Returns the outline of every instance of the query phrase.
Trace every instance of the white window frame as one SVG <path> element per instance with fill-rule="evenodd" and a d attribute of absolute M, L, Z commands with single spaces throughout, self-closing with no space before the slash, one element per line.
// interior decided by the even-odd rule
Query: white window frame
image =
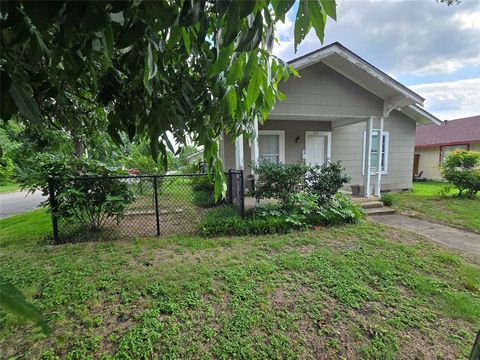
<path fill-rule="evenodd" d="M 389 149 L 389 132 L 384 130 L 383 134 L 384 138 L 383 140 L 385 151 L 382 157 L 384 164 L 383 168 L 381 172 L 382 175 L 388 175 Z M 366 152 L 366 130 L 363 133 L 363 140 L 362 163 L 362 175 L 365 175 Z M 375 174 L 377 171 L 377 163 L 374 167 L 372 163 L 370 169 L 372 174 Z M 372 131 L 372 135 L 378 135 L 380 131 Z"/>
<path fill-rule="evenodd" d="M 258 133 L 258 142 L 261 135 L 275 135 L 279 136 L 279 163 L 285 163 L 285 131 L 283 130 L 259 130 Z M 258 156 L 260 160 L 261 155 L 259 150 Z"/>

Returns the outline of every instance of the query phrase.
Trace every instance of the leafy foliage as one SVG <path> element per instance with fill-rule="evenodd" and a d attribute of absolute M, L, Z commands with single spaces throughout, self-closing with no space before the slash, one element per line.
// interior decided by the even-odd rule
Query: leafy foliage
<path fill-rule="evenodd" d="M 49 195 L 49 186 L 48 177 L 51 176 L 55 195 L 55 207 L 50 210 L 59 220 L 67 222 L 71 220 L 82 225 L 91 231 L 100 231 L 108 219 L 115 219 L 122 216 L 126 207 L 134 198 L 127 181 L 116 178 L 95 179 L 100 176 L 104 177 L 123 174 L 123 172 L 114 167 L 109 167 L 98 161 L 82 158 L 67 159 L 49 155 L 36 158 L 36 164 L 32 169 L 22 180 L 22 185 L 33 191 L 40 189 L 44 195 Z M 44 203 L 48 204 L 51 197 Z"/>
<path fill-rule="evenodd" d="M 0 81 L 1 85 L 1 118 L 7 120 L 18 114 L 28 126 L 40 127 L 46 124 L 72 132 L 84 128 L 95 128 L 95 114 L 108 114 L 107 132 L 118 145 L 122 143 L 122 131 L 132 140 L 136 136 L 143 136 L 149 139 L 153 156 L 162 155 L 163 164 L 167 166 L 167 149 L 174 152 L 167 131 L 180 144 L 187 144 L 187 134 L 192 134 L 196 144 L 204 146 L 205 157 L 217 183 L 222 183 L 224 177 L 219 157 L 219 139 L 222 132 L 234 137 L 243 133 L 250 134 L 254 119 L 264 120 L 278 98 L 283 96 L 278 89 L 278 83 L 296 71 L 271 54 L 275 26 L 293 6 L 294 0 L 246 1 L 183 0 L 179 1 L 117 1 L 85 2 L 63 1 L 30 1 L 2 2 L 1 17 Z M 302 1 L 298 8 L 295 29 L 295 49 L 313 25 L 321 39 L 327 17 L 336 18 L 334 0 Z M 217 197 L 224 188 L 217 184 L 215 191 Z"/>
<path fill-rule="evenodd" d="M 243 218 L 238 214 L 238 210 L 232 207 L 219 207 L 209 211 L 202 221 L 199 226 L 199 234 L 205 237 L 222 236 L 257 235 L 272 234 L 279 234 L 288 232 L 296 226 L 283 217 L 270 216 L 266 217 L 251 217 Z"/>
<path fill-rule="evenodd" d="M 451 152 L 446 158 L 442 167 L 442 176 L 448 181 L 453 183 L 459 189 L 459 194 L 460 196 L 465 189 L 469 198 L 474 198 L 477 192 L 480 191 L 480 153 L 478 152 L 458 149 Z"/>
<path fill-rule="evenodd" d="M 309 191 L 319 195 L 319 203 L 328 203 L 333 196 L 347 183 L 352 179 L 344 173 L 345 170 L 339 161 L 336 162 L 328 162 L 321 165 L 322 166 L 317 165 L 309 168 L 306 174 L 306 181 Z"/>
<path fill-rule="evenodd" d="M 381 194 L 381 198 L 380 200 L 382 201 L 383 205 L 391 207 L 395 202 L 395 198 L 394 194 L 385 192 L 384 192 L 382 193 Z"/>
<path fill-rule="evenodd" d="M 258 199 L 266 199 L 270 198 L 279 200 L 283 206 L 288 206 L 291 199 L 291 195 L 299 190 L 303 185 L 308 168 L 303 162 L 299 162 L 290 164 L 280 163 L 275 163 L 265 160 L 264 160 L 256 164 L 252 164 L 252 168 L 258 176 L 258 179 L 255 184 L 255 189 L 252 194 L 252 195 Z"/>

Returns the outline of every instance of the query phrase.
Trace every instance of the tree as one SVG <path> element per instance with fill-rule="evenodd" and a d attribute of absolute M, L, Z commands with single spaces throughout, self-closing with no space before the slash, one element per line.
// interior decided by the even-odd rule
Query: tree
<path fill-rule="evenodd" d="M 215 174 L 216 196 L 222 192 L 224 180 L 219 153 L 219 139 L 222 132 L 234 137 L 251 132 L 254 119 L 263 122 L 277 100 L 284 97 L 277 85 L 295 70 L 271 54 L 276 23 L 283 20 L 296 0 L 248 0 L 242 1 L 210 0 L 106 1 L 92 2 L 59 0 L 55 1 L 1 1 L 0 81 L 1 85 L 1 118 L 7 120 L 19 113 L 27 126 L 41 127 L 47 123 L 73 132 L 81 124 L 87 127 L 90 113 L 100 109 L 108 113 L 108 132 L 117 145 L 122 143 L 121 132 L 125 132 L 131 140 L 138 136 L 146 136 L 150 141 L 151 152 L 156 159 L 158 154 L 166 165 L 168 149 L 175 152 L 166 132 L 171 132 L 176 142 L 185 145 L 190 134 L 196 144 L 204 146 L 204 155 L 209 167 Z M 336 19 L 335 0 L 299 0 L 294 35 L 295 49 L 312 27 L 322 42 L 327 16 Z"/>
<path fill-rule="evenodd" d="M 464 190 L 467 190 L 467 196 L 471 198 L 475 197 L 476 193 L 480 191 L 480 152 L 458 149 L 449 153 L 442 167 L 442 176 L 457 187 L 459 191 L 459 196 L 461 196 Z"/>

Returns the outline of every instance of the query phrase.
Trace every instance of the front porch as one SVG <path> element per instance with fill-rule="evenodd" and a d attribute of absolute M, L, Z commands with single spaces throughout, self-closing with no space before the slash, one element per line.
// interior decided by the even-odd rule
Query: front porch
<path fill-rule="evenodd" d="M 278 119 L 274 118 L 261 125 L 255 122 L 252 135 L 248 141 L 240 135 L 234 142 L 224 138 L 222 149 L 224 160 L 228 164 L 230 159 L 230 167 L 244 170 L 246 174 L 255 177 L 254 171 L 250 166 L 251 162 L 266 160 L 274 162 L 293 163 L 301 161 L 314 165 L 320 165 L 326 162 L 341 161 L 347 172 L 352 179 L 351 185 L 357 185 L 363 190 L 362 195 L 368 197 L 379 196 L 382 189 L 382 171 L 378 172 L 378 168 L 383 170 L 388 160 L 383 158 L 387 150 L 383 140 L 390 138 L 384 130 L 384 117 L 377 117 L 337 118 L 333 120 L 322 119 L 296 120 Z M 353 127 L 348 131 L 342 131 L 343 128 Z"/>

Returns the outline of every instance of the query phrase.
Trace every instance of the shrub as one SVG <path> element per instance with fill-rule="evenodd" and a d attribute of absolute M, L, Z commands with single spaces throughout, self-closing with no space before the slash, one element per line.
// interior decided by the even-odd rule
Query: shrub
<path fill-rule="evenodd" d="M 0 159 L 0 185 L 5 185 L 12 181 L 12 178 L 15 171 L 15 167 L 13 162 L 11 158 L 4 157 Z"/>
<path fill-rule="evenodd" d="M 34 191 L 40 188 L 44 195 L 49 195 L 48 186 L 48 176 L 59 177 L 54 181 L 55 197 L 57 205 L 55 213 L 60 220 L 67 225 L 80 225 L 81 228 L 85 227 L 91 231 L 100 231 L 109 219 L 118 219 L 123 217 L 125 209 L 134 198 L 128 182 L 121 179 L 107 177 L 124 174 L 121 170 L 107 166 L 101 162 L 83 158 L 63 158 L 52 155 L 38 156 L 31 165 L 31 171 L 27 174 L 22 176 L 21 181 L 22 185 Z M 48 200 L 42 205 L 49 205 Z M 94 178 L 101 176 L 101 179 Z"/>
<path fill-rule="evenodd" d="M 354 203 L 350 197 L 341 193 L 337 193 L 328 204 L 321 205 L 317 213 L 310 216 L 309 223 L 314 224 L 319 223 L 325 225 L 336 225 L 344 223 L 356 223 L 364 217 L 364 211 L 358 204 Z"/>
<path fill-rule="evenodd" d="M 447 157 L 442 167 L 442 176 L 448 181 L 454 184 L 459 189 L 459 195 L 462 195 L 463 191 L 466 190 L 469 197 L 473 198 L 480 189 L 480 153 L 478 152 L 458 149 L 451 152 Z"/>
<path fill-rule="evenodd" d="M 381 199 L 382 203 L 386 206 L 392 206 L 395 202 L 395 198 L 394 194 L 390 193 L 381 193 Z"/>
<path fill-rule="evenodd" d="M 192 189 L 193 199 L 193 203 L 198 206 L 204 208 L 211 207 L 215 205 L 214 192 L 214 185 L 213 180 L 208 178 L 208 176 L 200 175 L 198 176 L 193 176 L 190 178 Z"/>
<path fill-rule="evenodd" d="M 344 173 L 344 169 L 339 161 L 337 162 L 326 163 L 320 166 L 309 167 L 306 173 L 306 183 L 309 190 L 310 191 L 319 195 L 319 203 L 327 203 L 345 184 L 349 182 L 351 178 Z"/>
<path fill-rule="evenodd" d="M 252 194 L 256 199 L 266 199 L 271 198 L 279 200 L 283 206 L 288 206 L 291 194 L 297 192 L 300 187 L 304 184 L 305 177 L 308 167 L 302 162 L 287 164 L 281 163 L 277 164 L 264 160 L 257 164 L 253 163 L 251 166 L 254 171 L 258 176 L 256 183 L 255 189 Z"/>

